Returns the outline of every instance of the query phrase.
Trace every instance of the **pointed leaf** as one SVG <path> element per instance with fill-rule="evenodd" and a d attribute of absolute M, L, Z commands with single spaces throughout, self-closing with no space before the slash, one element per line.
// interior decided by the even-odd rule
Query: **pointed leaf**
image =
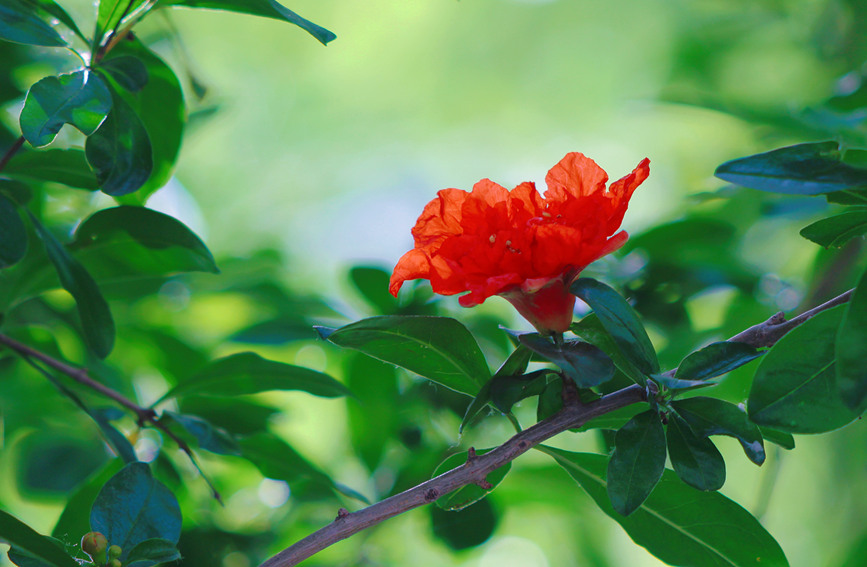
<path fill-rule="evenodd" d="M 48 24 L 38 17 L 33 9 L 18 0 L 0 0 L 0 40 L 4 40 L 18 43 L 51 47 L 62 47 L 67 45 L 60 35 Z"/>
<path fill-rule="evenodd" d="M 20 117 L 20 124 L 23 136 L 32 146 L 43 146 L 51 143 L 64 124 L 69 123 L 86 135 L 92 134 L 104 120 L 112 107 L 111 93 L 98 75 L 86 69 L 63 75 L 46 77 L 33 85 L 28 92 Z"/>
<path fill-rule="evenodd" d="M 666 443 L 664 430 L 658 411 L 649 410 L 635 416 L 616 433 L 615 440 L 615 448 L 608 466 L 608 493 L 612 506 L 619 513 L 626 516 L 632 513 L 645 501 L 660 479 L 664 469 L 666 457 Z"/>
<path fill-rule="evenodd" d="M 61 183 L 72 187 L 89 190 L 97 190 L 99 186 L 95 175 L 88 165 L 84 151 L 73 149 L 51 149 L 38 151 L 30 151 L 18 153 L 6 166 L 3 173 L 11 176 L 40 181 Z"/>
<path fill-rule="evenodd" d="M 566 373 L 579 387 L 590 388 L 605 383 L 613 378 L 615 370 L 614 363 L 601 349 L 589 343 L 580 341 L 566 341 L 561 344 L 556 344 L 546 337 L 533 333 L 519 335 L 521 344 L 554 363 Z"/>
<path fill-rule="evenodd" d="M 389 314 L 394 312 L 397 306 L 397 301 L 388 291 L 389 273 L 380 268 L 363 266 L 356 266 L 351 269 L 349 274 L 351 282 L 369 305 L 374 308 L 377 314 Z"/>
<path fill-rule="evenodd" d="M 540 450 L 552 456 L 582 487 L 605 513 L 621 525 L 633 541 L 667 564 L 683 567 L 788 567 L 788 561 L 779 545 L 754 517 L 740 506 L 717 492 L 700 492 L 682 483 L 672 471 L 666 471 L 653 493 L 632 515 L 625 517 L 616 512 L 609 503 L 606 493 L 606 457 L 601 455 L 574 453 L 540 445 Z"/>
<path fill-rule="evenodd" d="M 802 229 L 800 235 L 826 248 L 839 248 L 855 237 L 860 237 L 867 233 L 867 211 L 861 210 L 854 210 L 820 220 Z"/>
<path fill-rule="evenodd" d="M 160 421 L 165 419 L 172 420 L 181 425 L 191 436 L 195 438 L 200 448 L 220 455 L 240 455 L 240 448 L 233 436 L 221 428 L 215 426 L 199 416 L 181 414 L 169 411 L 165 411 Z"/>
<path fill-rule="evenodd" d="M 27 234 L 25 226 L 14 203 L 5 196 L 0 193 L 0 268 L 11 266 L 19 261 L 25 256 L 27 249 Z"/>
<path fill-rule="evenodd" d="M 117 83 L 121 88 L 132 93 L 135 93 L 142 90 L 148 82 L 149 78 L 148 70 L 145 64 L 137 57 L 130 55 L 123 55 L 103 60 L 100 64 L 100 68 L 108 73 Z"/>
<path fill-rule="evenodd" d="M 666 428 L 666 435 L 669 458 L 676 473 L 685 483 L 699 490 L 706 491 L 715 491 L 722 487 L 725 481 L 726 472 L 724 459 L 711 440 L 707 437 L 703 437 L 695 434 L 686 421 L 677 414 L 671 413 Z"/>
<path fill-rule="evenodd" d="M 51 539 L 41 535 L 18 519 L 0 509 L 0 541 L 7 542 L 18 549 L 26 551 L 44 561 L 47 565 L 59 567 L 78 567 L 77 562 L 70 557 L 66 552 Z"/>
<path fill-rule="evenodd" d="M 729 372 L 763 355 L 749 344 L 727 341 L 713 343 L 692 353 L 683 359 L 675 374 L 675 377 L 690 380 L 706 380 Z"/>
<path fill-rule="evenodd" d="M 130 552 L 125 563 L 125 567 L 150 567 L 163 563 L 172 562 L 181 559 L 181 555 L 175 544 L 171 541 L 159 538 L 152 538 L 141 542 L 134 547 Z"/>
<path fill-rule="evenodd" d="M 511 469 L 511 461 L 489 473 L 485 479 L 491 486 L 484 488 L 475 484 L 470 484 L 443 496 L 436 500 L 436 505 L 444 510 L 459 511 L 477 502 L 493 491 L 502 481 Z M 449 456 L 438 465 L 432 474 L 432 478 L 465 464 L 468 458 L 468 452 L 464 451 Z M 476 450 L 476 455 L 481 456 L 493 449 Z"/>
<path fill-rule="evenodd" d="M 867 409 L 867 270 L 862 275 L 853 294 L 845 308 L 842 321 L 836 336 L 835 353 L 837 358 L 836 377 L 842 399 L 845 405 L 859 415 Z"/>
<path fill-rule="evenodd" d="M 636 313 L 623 297 L 607 285 L 590 278 L 579 278 L 570 287 L 570 291 L 590 306 L 598 317 L 606 331 L 610 334 L 623 354 L 644 374 L 659 372 L 659 365 L 655 351 Z"/>
<path fill-rule="evenodd" d="M 80 30 L 71 16 L 60 6 L 52 0 L 27 0 L 31 5 L 36 6 L 52 16 L 64 24 L 80 38 L 84 43 L 89 41 Z"/>
<path fill-rule="evenodd" d="M 690 427 L 697 435 L 705 437 L 713 435 L 726 435 L 736 438 L 741 444 L 747 457 L 757 465 L 761 465 L 765 459 L 765 453 L 762 435 L 757 425 L 749 420 L 745 410 L 734 404 L 718 399 L 706 397 L 697 397 L 672 402 L 672 408 L 688 423 Z"/>
<path fill-rule="evenodd" d="M 327 335 L 329 341 L 342 347 L 354 349 L 386 362 L 399 366 L 452 389 L 474 396 L 491 376 L 484 357 L 475 339 L 463 325 L 453 318 L 424 316 L 401 316 L 393 315 L 368 318 L 345 326 Z"/>
<path fill-rule="evenodd" d="M 590 313 L 578 322 L 574 322 L 570 327 L 570 331 L 583 340 L 600 348 L 614 363 L 616 368 L 636 383 L 643 384 L 645 380 L 645 374 L 634 365 L 622 352 L 613 338 L 606 330 L 595 313 Z"/>
<path fill-rule="evenodd" d="M 773 443 L 787 450 L 791 450 L 795 448 L 795 441 L 793 436 L 789 433 L 764 427 L 759 427 L 760 431 L 764 439 Z"/>
<path fill-rule="evenodd" d="M 529 397 L 540 395 L 546 389 L 548 376 L 552 374 L 552 371 L 543 369 L 520 376 L 508 376 L 492 378 L 490 382 L 490 398 L 495 407 L 504 414 L 511 414 L 512 406 L 520 401 Z"/>

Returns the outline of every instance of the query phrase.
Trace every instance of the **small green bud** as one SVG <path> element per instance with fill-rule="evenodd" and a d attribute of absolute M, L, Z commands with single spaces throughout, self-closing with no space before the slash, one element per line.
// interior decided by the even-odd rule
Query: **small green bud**
<path fill-rule="evenodd" d="M 105 536 L 99 532 L 89 532 L 82 537 L 81 544 L 81 549 L 90 556 L 93 562 L 99 565 L 105 564 L 106 560 L 106 550 L 108 546 L 108 542 Z"/>
<path fill-rule="evenodd" d="M 111 559 L 117 559 L 121 556 L 122 552 L 122 548 L 118 545 L 112 545 L 108 550 L 108 557 Z"/>
<path fill-rule="evenodd" d="M 112 558 L 107 565 L 107 567 L 122 567 L 122 564 L 120 560 L 116 558 Z"/>

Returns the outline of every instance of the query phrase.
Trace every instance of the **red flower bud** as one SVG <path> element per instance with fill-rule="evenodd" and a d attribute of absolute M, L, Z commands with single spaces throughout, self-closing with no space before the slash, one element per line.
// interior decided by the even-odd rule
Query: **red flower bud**
<path fill-rule="evenodd" d="M 81 549 L 90 556 L 93 561 L 98 564 L 104 564 L 106 560 L 106 550 L 108 546 L 107 538 L 101 532 L 89 532 L 81 538 Z"/>

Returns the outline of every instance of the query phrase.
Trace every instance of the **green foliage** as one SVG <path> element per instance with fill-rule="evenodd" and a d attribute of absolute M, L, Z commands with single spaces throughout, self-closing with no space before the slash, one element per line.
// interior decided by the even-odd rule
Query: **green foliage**
<path fill-rule="evenodd" d="M 477 484 L 470 484 L 439 498 L 436 502 L 437 506 L 448 511 L 460 511 L 478 502 L 495 489 L 503 480 L 511 469 L 511 462 L 501 467 L 488 474 L 485 479 L 489 486 L 483 487 Z M 469 453 L 465 451 L 450 456 L 441 462 L 432 473 L 432 478 L 450 470 L 458 467 L 468 462 Z M 492 449 L 474 451 L 475 455 L 481 456 Z"/>
<path fill-rule="evenodd" d="M 566 341 L 559 344 L 537 334 L 526 334 L 518 336 L 522 345 L 557 365 L 560 369 L 580 387 L 589 388 L 603 384 L 613 378 L 615 369 L 612 360 L 599 348 L 589 343 L 580 341 Z"/>
<path fill-rule="evenodd" d="M 44 564 L 57 567 L 76 567 L 77 563 L 69 556 L 61 546 L 57 545 L 55 541 L 39 534 L 31 528 L 10 514 L 0 510 L 0 539 L 13 545 L 19 554 L 25 552 L 39 559 Z"/>
<path fill-rule="evenodd" d="M 615 439 L 615 448 L 608 465 L 607 480 L 607 491 L 613 507 L 619 514 L 627 516 L 635 511 L 648 497 L 662 476 L 666 459 L 666 438 L 661 419 L 657 411 L 649 410 L 635 416 L 622 427 L 618 429 Z"/>
<path fill-rule="evenodd" d="M 867 407 L 867 367 L 864 363 L 867 356 L 867 271 L 861 277 L 844 312 L 842 321 L 838 328 L 834 348 L 835 359 L 836 381 L 843 403 L 857 414 L 863 413 Z"/>
<path fill-rule="evenodd" d="M 25 44 L 53 47 L 63 46 L 67 44 L 55 30 L 23 2 L 19 0 L 3 0 L 0 4 L 0 39 Z"/>

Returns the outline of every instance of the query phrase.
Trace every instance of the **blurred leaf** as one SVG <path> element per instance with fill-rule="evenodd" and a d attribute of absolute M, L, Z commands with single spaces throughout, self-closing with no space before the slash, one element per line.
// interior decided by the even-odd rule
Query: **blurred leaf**
<path fill-rule="evenodd" d="M 627 423 L 642 411 L 643 407 L 639 404 L 632 404 L 632 405 L 609 412 L 596 418 L 592 419 L 577 429 L 577 431 L 588 431 L 594 429 L 602 429 L 619 430 Z"/>
<path fill-rule="evenodd" d="M 627 517 L 621 515 L 613 509 L 606 495 L 606 457 L 602 455 L 569 452 L 544 446 L 536 447 L 550 455 L 575 479 L 605 513 L 621 525 L 633 541 L 667 564 L 685 567 L 785 567 L 789 565 L 780 546 L 753 516 L 737 504 L 717 492 L 700 492 L 686 485 L 672 471 L 666 471 L 653 492 L 633 514 Z"/>
<path fill-rule="evenodd" d="M 62 47 L 67 45 L 60 35 L 48 24 L 38 17 L 33 9 L 18 0 L 1 0 L 0 5 L 0 39 L 17 43 L 53 47 Z"/>
<path fill-rule="evenodd" d="M 83 483 L 69 496 L 65 507 L 52 531 L 52 536 L 67 541 L 74 541 L 82 535 L 90 530 L 90 512 L 93 504 L 102 486 L 125 465 L 120 459 L 113 459 L 100 471 Z"/>
<path fill-rule="evenodd" d="M 75 298 L 86 342 L 98 357 L 105 358 L 111 351 L 114 343 L 115 327 L 109 308 L 94 280 L 86 270 L 34 216 L 29 214 L 38 235 L 43 241 L 47 255 L 57 272 L 61 285 Z"/>
<path fill-rule="evenodd" d="M 91 409 L 83 407 L 88 415 L 95 421 L 102 431 L 104 435 L 115 452 L 125 463 L 130 463 L 138 460 L 133 447 L 129 440 L 112 425 L 109 421 L 123 418 L 123 412 L 116 408 L 105 408 Z"/>
<path fill-rule="evenodd" d="M 61 183 L 72 187 L 89 190 L 97 190 L 99 186 L 95 175 L 88 165 L 84 151 L 75 149 L 51 149 L 47 150 L 19 152 L 7 165 L 3 172 L 12 176 L 32 179 L 40 181 Z"/>
<path fill-rule="evenodd" d="M 765 453 L 762 436 L 758 427 L 750 421 L 745 411 L 738 406 L 722 400 L 708 397 L 696 397 L 687 399 L 675 401 L 670 404 L 679 416 L 683 418 L 696 435 L 707 437 L 713 435 L 726 435 L 736 438 L 741 444 L 748 458 L 757 465 L 761 465 L 765 459 Z"/>
<path fill-rule="evenodd" d="M 570 331 L 583 340 L 600 348 L 613 362 L 617 369 L 637 383 L 643 383 L 645 379 L 644 373 L 635 366 L 623 353 L 614 339 L 603 326 L 597 314 L 590 313 L 578 322 L 573 323 L 570 327 Z"/>
<path fill-rule="evenodd" d="M 665 434 L 659 414 L 656 410 L 649 410 L 635 416 L 617 432 L 615 439 L 615 449 L 610 459 L 607 477 L 609 481 L 607 487 L 609 498 L 614 509 L 620 514 L 627 516 L 639 508 L 653 490 L 663 473 L 666 459 L 666 445 Z"/>
<path fill-rule="evenodd" d="M 855 237 L 863 236 L 867 231 L 867 210 L 855 210 L 823 219 L 803 228 L 800 232 L 801 236 L 826 248 L 839 248 Z"/>
<path fill-rule="evenodd" d="M 791 450 L 795 448 L 795 441 L 793 436 L 789 433 L 764 427 L 760 427 L 759 429 L 764 439 L 773 443 L 787 450 Z"/>
<path fill-rule="evenodd" d="M 375 267 L 355 266 L 349 272 L 350 280 L 369 305 L 379 314 L 390 314 L 394 312 L 397 306 L 397 300 L 388 292 L 389 274 L 384 270 Z"/>
<path fill-rule="evenodd" d="M 818 433 L 830 431 L 843 426 L 857 417 L 843 403 L 837 383 L 836 372 L 835 339 L 843 314 L 843 305 L 819 313 L 785 335 L 774 345 L 763 359 L 756 371 L 747 404 L 749 416 L 756 424 L 794 433 Z"/>
<path fill-rule="evenodd" d="M 229 339 L 234 342 L 264 345 L 282 345 L 293 341 L 315 339 L 317 335 L 312 325 L 305 320 L 298 319 L 294 320 L 281 315 L 280 317 L 251 325 L 233 334 Z"/>
<path fill-rule="evenodd" d="M 99 67 L 110 75 L 121 88 L 132 93 L 135 93 L 142 90 L 148 82 L 149 78 L 148 70 L 144 63 L 136 57 L 129 55 L 124 55 L 102 60 Z"/>
<path fill-rule="evenodd" d="M 706 380 L 729 372 L 763 355 L 749 344 L 727 341 L 721 341 L 709 345 L 692 353 L 682 360 L 676 372 L 674 377 L 691 380 Z"/>
<path fill-rule="evenodd" d="M 853 294 L 845 308 L 842 321 L 836 335 L 835 352 L 837 362 L 836 369 L 836 379 L 843 403 L 857 414 L 863 413 L 867 407 L 867 270 L 861 276 Z"/>
<path fill-rule="evenodd" d="M 27 551 L 11 546 L 7 553 L 8 560 L 20 567 L 54 567 L 55 563 L 47 561 Z M 59 549 L 69 554 L 68 547 L 61 541 L 52 537 L 46 537 L 47 541 L 52 543 Z"/>
<path fill-rule="evenodd" d="M 18 262 L 25 256 L 27 249 L 27 231 L 15 204 L 2 194 L 0 194 L 0 269 L 10 266 Z"/>
<path fill-rule="evenodd" d="M 475 484 L 467 485 L 441 497 L 436 501 L 436 505 L 446 511 L 458 511 L 474 504 L 492 492 L 502 481 L 511 469 L 511 461 L 489 473 L 484 479 L 491 485 L 488 489 Z M 431 475 L 432 478 L 465 464 L 468 458 L 468 452 L 464 451 L 449 456 L 439 464 Z M 483 455 L 494 449 L 485 449 L 476 451 L 477 456 Z"/>
<path fill-rule="evenodd" d="M 202 396 L 185 396 L 179 402 L 180 412 L 201 416 L 209 422 L 236 435 L 248 435 L 266 430 L 271 417 L 281 412 L 276 408 L 256 403 L 235 397 L 229 398 L 217 398 Z"/>
<path fill-rule="evenodd" d="M 64 24 L 80 38 L 83 42 L 88 42 L 88 40 L 80 30 L 71 16 L 60 6 L 52 0 L 27 0 L 32 6 L 37 6 Z"/>
<path fill-rule="evenodd" d="M 706 491 L 715 491 L 722 487 L 726 478 L 725 462 L 722 456 L 713 443 L 708 437 L 696 435 L 686 421 L 675 413 L 671 413 L 668 418 L 668 423 L 666 427 L 666 436 L 668 452 L 672 466 L 679 478 L 689 485 L 699 490 Z"/>
<path fill-rule="evenodd" d="M 352 395 L 348 388 L 328 375 L 311 369 L 266 359 L 253 352 L 243 352 L 215 360 L 188 379 L 183 381 L 164 395 L 162 399 L 192 395 L 226 397 L 251 394 L 273 390 L 301 390 L 317 396 L 329 398 Z"/>
<path fill-rule="evenodd" d="M 456 511 L 447 511 L 435 506 L 429 507 L 434 535 L 443 541 L 453 550 L 462 550 L 481 545 L 492 535 L 498 522 L 498 517 L 488 499 L 483 499 L 472 506 Z"/>
<path fill-rule="evenodd" d="M 163 411 L 161 422 L 166 418 L 179 424 L 185 429 L 187 433 L 196 439 L 200 448 L 220 455 L 240 455 L 240 448 L 235 439 L 226 431 L 209 423 L 206 419 L 193 415 L 186 415 L 168 411 Z"/>
<path fill-rule="evenodd" d="M 182 558 L 174 542 L 165 539 L 153 538 L 138 543 L 130 552 L 124 565 L 127 567 L 150 567 L 162 563 L 172 562 Z"/>
<path fill-rule="evenodd" d="M 117 248 L 130 255 L 131 250 L 126 241 L 117 235 L 127 236 L 133 239 L 136 244 L 160 253 L 160 259 L 171 257 L 170 269 L 179 270 L 178 265 L 185 266 L 185 271 L 201 271 L 213 273 L 219 273 L 212 254 L 201 240 L 185 225 L 171 216 L 144 207 L 121 206 L 98 211 L 83 222 L 75 231 L 75 241 L 72 246 L 73 250 Z"/>
<path fill-rule="evenodd" d="M 161 538 L 174 542 L 178 541 L 181 531 L 181 512 L 177 501 L 171 491 L 153 477 L 148 465 L 144 463 L 132 463 L 127 465 L 107 482 L 100 491 L 93 505 L 91 513 L 91 528 L 104 534 L 110 545 L 119 545 L 123 550 L 120 559 L 125 561 L 134 547 L 141 542 L 154 538 Z"/>
<path fill-rule="evenodd" d="M 579 387 L 588 388 L 600 385 L 612 379 L 614 375 L 614 363 L 601 349 L 589 343 L 580 341 L 566 341 L 561 344 L 556 344 L 546 337 L 533 333 L 519 335 L 521 344 L 552 362 L 565 372 Z"/>
<path fill-rule="evenodd" d="M 25 205 L 32 199 L 33 193 L 28 185 L 21 181 L 0 177 L 0 194 L 5 195 L 11 201 L 20 205 Z M 5 169 L 4 173 L 9 173 Z"/>
<path fill-rule="evenodd" d="M 85 152 L 87 160 L 94 170 L 102 191 L 108 195 L 117 196 L 134 192 L 143 186 L 152 173 L 154 164 L 152 145 L 142 121 L 132 108 L 114 92 L 112 110 L 97 131 L 86 139 Z"/>
<path fill-rule="evenodd" d="M 197 8 L 207 8 L 219 10 L 224 10 L 287 21 L 304 29 L 324 45 L 336 38 L 335 34 L 305 19 L 273 0 L 162 0 L 160 6 L 183 6 Z"/>
<path fill-rule="evenodd" d="M 855 188 L 825 194 L 825 197 L 829 203 L 833 203 L 847 205 L 867 205 L 867 188 Z"/>
<path fill-rule="evenodd" d="M 345 373 L 347 384 L 355 396 L 347 400 L 347 407 L 349 423 L 349 436 L 355 451 L 371 472 L 377 468 L 390 443 L 398 437 L 398 430 L 401 423 L 395 408 L 400 405 L 396 370 L 394 366 L 384 363 L 360 353 L 350 353 L 346 360 Z"/>
<path fill-rule="evenodd" d="M 43 146 L 51 143 L 64 124 L 69 123 L 86 135 L 91 135 L 101 124 L 113 106 L 111 93 L 98 75 L 89 70 L 85 69 L 66 74 L 46 77 L 33 85 L 28 92 L 20 117 L 20 124 L 23 136 L 32 146 Z"/>
<path fill-rule="evenodd" d="M 867 185 L 867 170 L 853 167 L 842 162 L 838 143 L 833 141 L 794 145 L 755 155 L 726 162 L 717 168 L 715 175 L 725 181 L 759 190 L 789 194 L 814 195 L 855 188 Z"/>
<path fill-rule="evenodd" d="M 71 558 L 55 540 L 41 535 L 13 516 L 0 509 L 0 540 L 15 547 L 25 551 L 43 561 L 45 565 L 60 567 L 78 567 L 78 563 Z"/>
<path fill-rule="evenodd" d="M 330 342 L 343 347 L 358 350 L 373 357 L 409 370 L 454 390 L 474 396 L 491 376 L 484 357 L 474 338 L 462 324 L 454 319 L 442 317 L 393 315 L 367 318 L 330 332 L 319 330 Z"/>
<path fill-rule="evenodd" d="M 590 306 L 599 319 L 606 331 L 610 334 L 623 354 L 644 374 L 659 372 L 659 365 L 654 348 L 635 312 L 622 296 L 608 286 L 590 278 L 579 278 L 570 287 L 570 291 Z"/>

